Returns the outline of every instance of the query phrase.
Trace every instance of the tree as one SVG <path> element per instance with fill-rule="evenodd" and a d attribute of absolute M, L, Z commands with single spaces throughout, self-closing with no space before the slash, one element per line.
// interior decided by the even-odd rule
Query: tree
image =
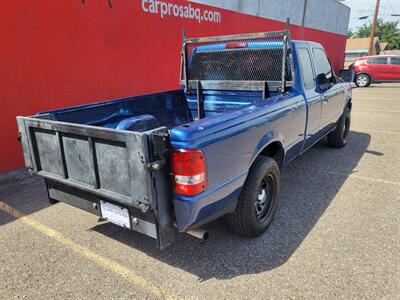
<path fill-rule="evenodd" d="M 400 49 L 400 29 L 397 27 L 399 22 L 397 21 L 391 21 L 385 22 L 381 19 L 378 19 L 376 26 L 376 34 L 379 38 L 380 42 L 387 42 L 388 44 L 386 49 L 390 50 L 395 49 Z M 365 24 L 357 29 L 355 33 L 354 31 L 353 37 L 361 38 L 364 37 L 370 37 L 372 24 L 369 24 Z"/>
<path fill-rule="evenodd" d="M 354 34 L 354 33 L 350 27 L 349 30 L 347 32 L 347 38 L 352 38 Z"/>

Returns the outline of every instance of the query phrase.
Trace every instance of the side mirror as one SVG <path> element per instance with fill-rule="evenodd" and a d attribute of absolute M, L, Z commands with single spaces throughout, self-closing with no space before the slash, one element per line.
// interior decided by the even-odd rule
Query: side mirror
<path fill-rule="evenodd" d="M 341 81 L 344 82 L 348 83 L 353 82 L 354 78 L 354 71 L 351 69 L 341 69 L 339 72 L 338 76 Z"/>
<path fill-rule="evenodd" d="M 327 85 L 328 81 L 325 73 L 320 73 L 322 74 L 318 74 L 316 78 L 316 86 L 318 91 L 320 92 L 324 92 L 328 89 Z"/>

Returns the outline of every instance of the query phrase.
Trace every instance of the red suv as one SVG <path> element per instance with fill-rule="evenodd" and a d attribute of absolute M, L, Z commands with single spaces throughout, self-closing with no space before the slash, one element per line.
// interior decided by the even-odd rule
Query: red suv
<path fill-rule="evenodd" d="M 369 86 L 373 82 L 400 82 L 400 56 L 366 56 L 356 59 L 349 67 L 349 69 L 354 71 L 355 77 L 355 82 L 357 86 L 361 87 L 365 87 Z"/>

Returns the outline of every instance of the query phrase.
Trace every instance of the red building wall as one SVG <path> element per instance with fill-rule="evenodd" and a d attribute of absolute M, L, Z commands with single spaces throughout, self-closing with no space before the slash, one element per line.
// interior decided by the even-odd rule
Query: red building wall
<path fill-rule="evenodd" d="M 142 0 L 113 0 L 111 9 L 107 0 L 86 0 L 84 5 L 78 0 L 58 0 L 54 1 L 40 0 L 2 0 L 0 13 L 0 173 L 23 166 L 23 159 L 20 145 L 17 141 L 17 129 L 15 115 L 30 115 L 39 111 L 127 96 L 179 88 L 178 79 L 182 28 L 186 28 L 187 37 L 276 30 L 283 29 L 284 24 L 278 21 L 270 20 L 226 10 L 191 3 L 191 8 L 209 9 L 220 14 L 220 22 L 199 22 L 195 19 L 187 19 L 178 17 L 147 13 L 142 9 Z M 292 25 L 292 38 L 312 40 L 322 43 L 326 50 L 336 71 L 343 65 L 346 36 Z M 165 2 L 181 5 L 190 5 L 184 0 L 165 0 Z"/>

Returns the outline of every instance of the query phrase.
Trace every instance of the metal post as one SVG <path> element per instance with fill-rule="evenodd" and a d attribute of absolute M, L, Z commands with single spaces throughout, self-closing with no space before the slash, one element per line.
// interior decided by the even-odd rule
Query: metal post
<path fill-rule="evenodd" d="M 187 70 L 187 63 L 186 59 L 187 45 L 185 28 L 183 28 L 182 31 L 182 62 L 183 66 L 181 66 L 181 70 L 184 74 L 184 81 L 185 83 L 184 92 L 187 93 L 189 89 L 188 83 Z"/>
<path fill-rule="evenodd" d="M 197 80 L 196 84 L 197 90 L 197 102 L 198 118 L 199 120 L 204 118 L 205 116 L 204 107 L 204 103 L 202 95 L 202 91 L 201 82 L 200 80 Z"/>
<path fill-rule="evenodd" d="M 371 30 L 370 40 L 368 52 L 368 55 L 372 55 L 374 44 L 374 40 L 376 29 L 376 24 L 379 8 L 380 0 L 376 0 L 375 10 L 374 13 L 372 25 Z"/>
<path fill-rule="evenodd" d="M 262 99 L 264 99 L 264 100 L 268 98 L 269 96 L 269 89 L 267 81 L 263 82 L 264 86 L 263 87 L 262 95 Z"/>
<path fill-rule="evenodd" d="M 295 76 L 294 69 L 293 55 L 291 46 L 291 41 L 290 22 L 290 18 L 288 18 L 287 23 L 288 21 L 287 39 L 287 45 L 288 60 L 289 58 L 288 63 L 290 67 L 291 75 L 290 81 L 294 81 Z"/>
<path fill-rule="evenodd" d="M 287 59 L 288 45 L 288 41 L 290 26 L 290 18 L 287 18 L 285 29 L 286 33 L 284 34 L 283 41 L 284 44 L 283 45 L 282 72 L 282 86 L 281 88 L 283 93 L 285 91 L 286 83 L 286 75 Z"/>

